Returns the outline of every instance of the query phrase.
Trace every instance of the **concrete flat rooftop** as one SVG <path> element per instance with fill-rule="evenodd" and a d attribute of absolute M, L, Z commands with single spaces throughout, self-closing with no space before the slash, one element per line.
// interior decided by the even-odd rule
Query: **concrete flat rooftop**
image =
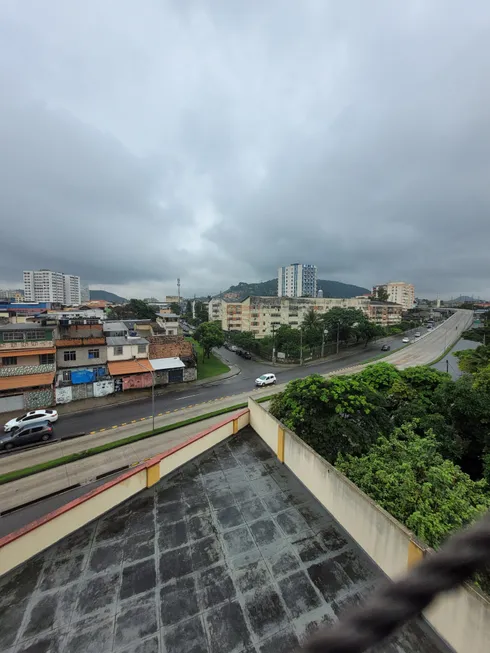
<path fill-rule="evenodd" d="M 68 537 L 0 579 L 0 651 L 11 653 L 208 653 L 281 653 L 291 651 L 322 624 L 332 623 L 343 609 L 362 600 L 382 576 L 378 569 L 250 428 L 244 430 L 141 494 Z M 422 621 L 416 621 L 375 650 L 387 653 L 449 653 L 445 646 Z"/>

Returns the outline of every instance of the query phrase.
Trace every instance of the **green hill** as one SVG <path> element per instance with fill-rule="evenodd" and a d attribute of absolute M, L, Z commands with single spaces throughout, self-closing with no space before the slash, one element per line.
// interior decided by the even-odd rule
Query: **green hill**
<path fill-rule="evenodd" d="M 277 278 L 266 281 L 255 283 L 240 282 L 239 284 L 232 286 L 218 296 L 228 293 L 238 293 L 240 300 L 250 295 L 257 296 L 277 296 Z M 329 280 L 318 280 L 317 285 L 318 290 L 322 289 L 324 297 L 341 298 L 348 298 L 366 294 L 370 292 L 367 288 L 360 287 L 355 285 Z"/>
<path fill-rule="evenodd" d="M 128 300 L 117 295 L 113 293 L 103 290 L 90 290 L 90 300 L 101 300 L 111 302 L 116 304 L 127 303 Z"/>

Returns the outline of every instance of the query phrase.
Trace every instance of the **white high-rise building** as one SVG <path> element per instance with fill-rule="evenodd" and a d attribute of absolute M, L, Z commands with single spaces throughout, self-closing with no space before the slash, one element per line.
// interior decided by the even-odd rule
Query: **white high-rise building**
<path fill-rule="evenodd" d="M 317 291 L 317 267 L 310 264 L 296 263 L 278 268 L 278 297 L 316 297 Z"/>
<path fill-rule="evenodd" d="M 64 304 L 69 306 L 70 305 L 77 305 L 81 304 L 81 285 L 79 276 L 69 275 L 63 274 L 64 286 Z"/>
<path fill-rule="evenodd" d="M 80 277 L 44 269 L 37 271 L 23 271 L 24 287 L 24 302 L 50 302 L 68 305 L 81 304 Z"/>

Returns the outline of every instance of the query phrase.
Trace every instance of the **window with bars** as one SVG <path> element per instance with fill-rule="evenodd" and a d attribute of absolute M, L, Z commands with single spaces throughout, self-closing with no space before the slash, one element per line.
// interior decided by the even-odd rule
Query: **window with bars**
<path fill-rule="evenodd" d="M 116 356 L 122 355 L 123 353 L 123 346 L 114 346 L 113 350 L 113 354 Z"/>
<path fill-rule="evenodd" d="M 3 357 L 2 360 L 2 365 L 7 366 L 17 365 L 17 357 L 12 356 L 10 357 Z"/>
<path fill-rule="evenodd" d="M 89 349 L 88 352 L 88 358 L 91 359 L 96 359 L 100 358 L 100 350 L 98 349 Z"/>
<path fill-rule="evenodd" d="M 6 341 L 20 341 L 24 339 L 24 335 L 22 332 L 14 331 L 8 331 L 3 333 L 3 340 Z"/>
<path fill-rule="evenodd" d="M 40 365 L 54 364 L 55 360 L 54 354 L 41 354 L 39 357 L 39 361 Z"/>
<path fill-rule="evenodd" d="M 74 350 L 70 350 L 72 351 L 65 351 L 64 354 L 64 361 L 75 361 L 76 359 L 76 351 Z"/>

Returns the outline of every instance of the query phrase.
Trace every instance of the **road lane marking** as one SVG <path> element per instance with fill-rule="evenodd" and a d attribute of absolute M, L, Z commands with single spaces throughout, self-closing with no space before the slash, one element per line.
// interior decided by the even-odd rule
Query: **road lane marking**
<path fill-rule="evenodd" d="M 177 398 L 175 400 L 177 401 L 193 397 L 198 396 L 197 392 L 196 394 L 186 396 Z"/>
<path fill-rule="evenodd" d="M 98 432 L 96 431 L 91 431 L 90 434 L 95 434 Z"/>

